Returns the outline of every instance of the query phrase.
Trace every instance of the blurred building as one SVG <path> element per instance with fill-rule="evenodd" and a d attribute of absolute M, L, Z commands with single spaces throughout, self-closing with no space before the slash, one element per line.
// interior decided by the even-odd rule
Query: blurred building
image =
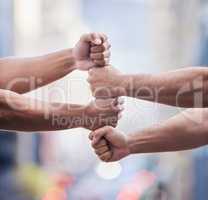
<path fill-rule="evenodd" d="M 207 29 L 206 24 L 207 12 L 206 1 L 194 0 L 170 0 L 147 1 L 139 0 L 111 0 L 107 1 L 99 0 L 95 1 L 87 0 L 35 0 L 31 1 L 25 0 L 0 0 L 0 53 L 1 57 L 10 55 L 27 56 L 37 55 L 58 49 L 72 47 L 79 38 L 82 33 L 92 31 L 99 31 L 107 33 L 112 44 L 112 64 L 126 73 L 156 73 L 191 65 L 196 63 L 207 64 L 206 54 L 207 50 Z M 0 199 L 14 199 L 1 197 L 1 191 L 5 191 L 5 184 L 9 189 L 10 184 L 15 183 L 13 176 L 13 170 L 6 170 L 16 166 L 16 160 L 20 168 L 33 164 L 40 166 L 41 170 L 51 174 L 59 172 L 69 174 L 74 177 L 74 181 L 68 191 L 69 199 L 89 199 L 130 200 L 147 199 L 190 200 L 206 198 L 206 172 L 202 161 L 207 158 L 206 150 L 194 153 L 194 160 L 191 152 L 186 152 L 149 155 L 138 155 L 125 159 L 120 162 L 108 165 L 103 164 L 96 159 L 87 139 L 88 131 L 80 129 L 59 132 L 55 134 L 19 134 L 2 132 L 0 136 L 0 169 L 5 169 L 8 173 L 2 180 L 8 180 L 8 184 L 0 182 Z M 46 87 L 27 94 L 33 98 L 43 99 L 47 101 L 65 101 L 84 104 L 90 101 L 91 97 L 86 81 L 87 74 L 83 72 L 75 72 L 61 80 Z M 167 106 L 158 105 L 147 102 L 127 99 L 126 108 L 123 119 L 119 122 L 119 129 L 127 133 L 147 127 L 157 122 L 162 121 L 181 111 Z M 65 97 L 63 100 L 56 92 L 58 87 L 64 91 Z M 30 179 L 35 179 L 36 173 L 40 175 L 36 170 L 32 170 Z M 92 185 L 97 187 L 92 189 Z"/>

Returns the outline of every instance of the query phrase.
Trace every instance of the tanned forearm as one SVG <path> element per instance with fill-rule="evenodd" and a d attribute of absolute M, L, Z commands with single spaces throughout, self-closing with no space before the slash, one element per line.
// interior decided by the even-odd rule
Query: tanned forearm
<path fill-rule="evenodd" d="M 0 90 L 0 129 L 8 130 L 23 131 L 50 131 L 67 129 L 80 127 L 84 127 L 85 125 L 81 119 L 83 118 L 85 110 L 85 106 L 77 105 L 66 104 L 56 103 L 48 103 L 28 98 L 18 94 L 10 91 Z"/>
<path fill-rule="evenodd" d="M 141 99 L 155 102 L 174 106 L 185 107 L 189 108 L 194 107 L 208 107 L 208 98 L 206 98 L 208 91 L 208 69 L 202 67 L 186 68 L 179 70 L 163 73 L 156 75 L 138 74 L 140 75 L 122 75 L 122 83 L 126 89 L 127 96 L 133 97 Z"/>
<path fill-rule="evenodd" d="M 74 64 L 74 59 L 72 53 L 72 49 L 69 49 L 60 51 L 49 54 L 37 57 L 29 58 L 6 58 L 0 59 L 0 88 L 13 91 L 19 93 L 24 93 L 45 85 L 56 80 L 61 78 L 69 73 L 75 69 Z"/>
<path fill-rule="evenodd" d="M 140 132 L 133 134 L 128 135 L 128 140 L 129 148 L 131 153 L 143 153 L 164 152 L 171 151 L 186 150 L 199 147 L 208 144 L 208 109 L 206 108 L 204 109 L 197 108 L 193 109 L 190 109 L 166 121 L 165 123 L 157 125 L 151 128 L 146 129 Z"/>

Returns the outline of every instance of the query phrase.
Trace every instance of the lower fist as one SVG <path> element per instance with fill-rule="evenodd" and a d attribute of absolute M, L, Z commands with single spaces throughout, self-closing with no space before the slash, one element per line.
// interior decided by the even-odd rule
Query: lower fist
<path fill-rule="evenodd" d="M 102 161 L 109 162 L 117 161 L 125 157 L 130 154 L 130 151 L 128 145 L 128 140 L 126 136 L 114 128 L 109 126 L 105 126 L 90 133 L 90 137 L 89 135 L 90 140 L 92 140 L 92 147 L 94 148 L 95 152 Z"/>

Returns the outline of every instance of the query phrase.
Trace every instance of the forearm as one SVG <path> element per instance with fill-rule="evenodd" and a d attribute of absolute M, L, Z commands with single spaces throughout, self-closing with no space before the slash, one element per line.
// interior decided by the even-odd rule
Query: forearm
<path fill-rule="evenodd" d="M 125 90 L 127 96 L 133 97 L 141 99 L 155 102 L 174 106 L 185 107 L 205 107 L 208 105 L 208 101 L 206 97 L 208 92 L 208 68 L 187 68 L 179 70 L 163 73 L 156 75 L 140 74 L 142 75 L 123 75 L 122 77 Z"/>
<path fill-rule="evenodd" d="M 128 135 L 128 140 L 129 148 L 131 153 L 144 153 L 163 152 L 172 151 L 185 150 L 194 148 L 202 146 L 208 144 L 208 122 L 207 124 L 208 118 L 208 109 L 203 109 L 197 108 L 199 109 L 191 109 L 184 112 L 168 120 L 164 123 L 144 130 L 140 132 L 133 134 Z"/>
<path fill-rule="evenodd" d="M 51 82 L 61 78 L 69 73 L 75 69 L 75 63 L 71 48 L 66 50 L 59 51 L 50 54 L 37 57 L 29 58 L 8 58 L 0 59 L 0 72 L 1 70 L 0 78 L 0 88 L 2 89 L 11 90 L 20 93 L 24 93 L 45 85 Z"/>
<path fill-rule="evenodd" d="M 48 103 L 41 101 L 31 99 L 15 93 L 9 91 L 5 91 L 1 90 L 0 93 L 0 129 L 8 130 L 23 131 L 51 131 L 67 129 L 81 127 L 85 126 L 83 119 L 86 106 L 55 103 Z"/>

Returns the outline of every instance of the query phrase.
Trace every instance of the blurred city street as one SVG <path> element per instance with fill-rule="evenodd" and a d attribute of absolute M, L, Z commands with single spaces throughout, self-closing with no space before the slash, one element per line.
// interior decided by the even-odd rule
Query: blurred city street
<path fill-rule="evenodd" d="M 208 64 L 208 31 L 207 27 L 208 7 L 208 0 L 111 0 L 105 1 L 99 0 L 95 1 L 89 0 L 0 0 L 0 56 L 34 56 L 65 48 L 73 47 L 82 34 L 88 32 L 102 32 L 107 34 L 112 45 L 111 54 L 111 65 L 126 73 L 157 73 L 188 66 Z M 91 147 L 88 137 L 89 131 L 80 128 L 50 133 L 46 132 L 34 134 L 0 132 L 0 200 L 116 200 L 206 200 L 208 195 L 207 185 L 208 181 L 207 171 L 208 161 L 208 151 L 206 147 L 191 151 L 185 151 L 173 153 L 141 154 L 128 157 L 118 162 L 104 163 L 98 160 Z M 182 110 L 168 106 L 125 97 L 125 110 L 117 128 L 126 134 L 137 130 L 141 130 L 152 125 L 164 121 Z M 87 80 L 87 72 L 76 71 L 58 81 L 24 95 L 47 101 L 55 101 L 85 104 L 93 100 Z M 64 92 L 66 97 L 64 100 L 58 93 L 60 87 Z"/>

